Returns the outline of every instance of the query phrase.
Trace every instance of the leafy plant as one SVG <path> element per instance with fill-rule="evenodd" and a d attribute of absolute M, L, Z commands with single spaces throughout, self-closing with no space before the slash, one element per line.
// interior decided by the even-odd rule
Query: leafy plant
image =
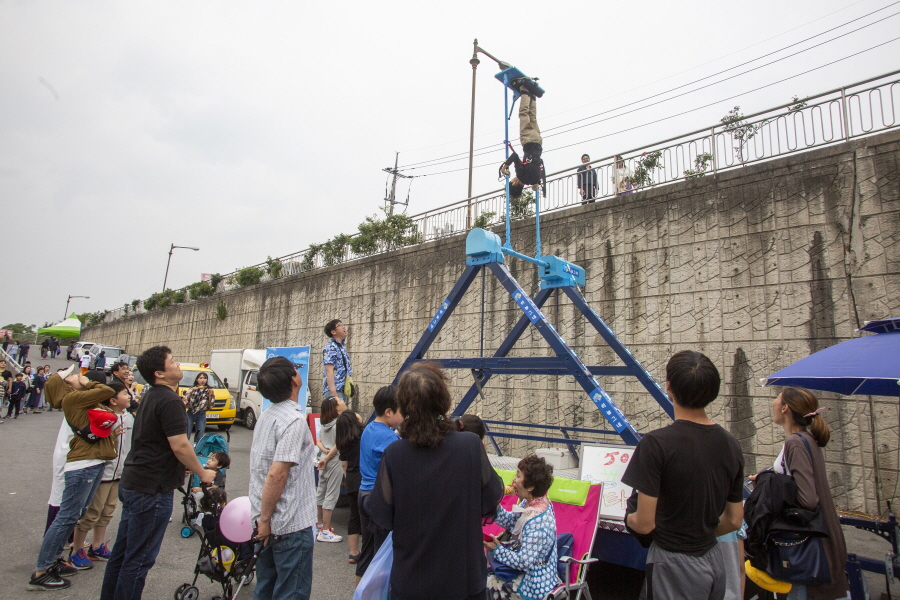
<path fill-rule="evenodd" d="M 351 251 L 355 254 L 364 256 L 376 253 L 379 249 L 392 250 L 417 243 L 422 240 L 411 217 L 403 214 L 394 214 L 378 220 L 377 216 L 367 217 L 365 221 L 358 226 L 358 234 L 348 240 Z"/>
<path fill-rule="evenodd" d="M 133 312 L 136 312 L 141 303 L 141 299 L 135 299 L 131 301 L 131 304 Z"/>
<path fill-rule="evenodd" d="M 213 295 L 215 291 L 215 287 L 210 282 L 204 281 L 200 281 L 192 284 L 187 288 L 191 299 L 195 300 L 199 298 Z"/>
<path fill-rule="evenodd" d="M 491 226 L 493 222 L 494 217 L 496 216 L 496 212 L 487 211 L 483 212 L 477 216 L 473 224 L 473 228 L 480 228 L 485 229 Z"/>
<path fill-rule="evenodd" d="M 227 316 L 227 309 L 225 304 L 223 300 L 219 300 L 216 307 L 216 316 L 219 321 L 224 320 Z"/>
<path fill-rule="evenodd" d="M 701 153 L 695 159 L 694 164 L 695 168 L 686 170 L 684 172 L 685 179 L 695 179 L 704 176 L 709 167 L 709 164 L 713 157 L 711 153 Z"/>
<path fill-rule="evenodd" d="M 535 214 L 534 209 L 534 194 L 530 189 L 526 189 L 519 198 L 510 198 L 510 220 L 516 220 L 533 216 Z"/>
<path fill-rule="evenodd" d="M 323 244 L 322 253 L 324 266 L 332 266 L 341 263 L 344 259 L 345 255 L 345 251 L 349 244 L 350 236 L 343 234 L 339 234 Z"/>
<path fill-rule="evenodd" d="M 252 266 L 254 267 L 246 267 L 238 271 L 235 275 L 235 281 L 240 287 L 244 287 L 252 285 L 258 284 L 265 272 L 262 268 Z"/>
<path fill-rule="evenodd" d="M 634 170 L 632 175 L 625 179 L 631 183 L 634 188 L 638 189 L 655 184 L 652 178 L 654 169 L 664 169 L 661 159 L 662 151 L 656 151 L 648 153 L 646 152 L 642 153 L 640 158 L 636 161 Z"/>
<path fill-rule="evenodd" d="M 214 290 L 218 287 L 218 285 L 226 278 L 218 273 L 210 275 L 210 283 Z"/>
<path fill-rule="evenodd" d="M 305 272 L 315 268 L 315 258 L 324 250 L 324 244 L 310 244 L 310 245 L 301 262 L 301 271 Z"/>
<path fill-rule="evenodd" d="M 182 303 L 186 301 L 186 293 L 184 288 L 176 290 L 169 290 L 168 293 L 172 303 L 176 304 L 178 303 Z"/>
<path fill-rule="evenodd" d="M 266 260 L 266 272 L 270 275 L 273 280 L 279 278 L 283 270 L 283 264 L 278 260 L 268 256 Z"/>

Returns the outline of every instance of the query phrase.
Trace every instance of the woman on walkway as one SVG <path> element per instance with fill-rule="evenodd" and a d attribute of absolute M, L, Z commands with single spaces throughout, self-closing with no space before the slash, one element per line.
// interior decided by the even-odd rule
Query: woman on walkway
<path fill-rule="evenodd" d="M 24 376 L 23 381 L 26 387 L 25 394 L 22 400 L 23 407 L 22 408 L 22 414 L 27 414 L 31 405 L 32 399 L 32 395 L 34 388 L 34 376 L 32 367 L 30 365 L 23 368 L 23 372 Z"/>
<path fill-rule="evenodd" d="M 30 408 L 33 414 L 41 414 L 41 409 L 42 397 L 45 380 L 43 371 L 43 367 L 39 367 L 37 373 L 32 376 L 32 386 L 29 391 L 29 396 L 26 408 Z M 30 370 L 30 367 L 25 368 Z"/>
<path fill-rule="evenodd" d="M 785 443 L 774 465 L 774 471 L 792 476 L 797 485 L 797 505 L 808 510 L 818 509 L 824 517 L 829 535 L 823 539 L 832 579 L 831 583 L 818 585 L 794 584 L 787 600 L 832 600 L 849 598 L 849 586 L 844 567 L 847 557 L 846 545 L 827 479 L 822 448 L 826 446 L 830 437 L 829 428 L 820 414 L 824 409 L 819 407 L 816 397 L 806 389 L 786 387 L 773 402 L 773 422 L 783 428 L 785 435 Z"/>
<path fill-rule="evenodd" d="M 360 453 L 360 444 L 363 428 L 360 415 L 350 410 L 342 412 L 336 421 L 336 442 L 343 471 L 350 508 L 350 517 L 348 525 L 349 564 L 355 564 L 359 561 L 361 528 L 358 504 L 358 495 L 361 482 L 361 475 L 359 467 Z"/>
<path fill-rule="evenodd" d="M 316 444 L 319 450 L 318 459 L 319 479 L 316 498 L 318 531 L 316 540 L 320 542 L 342 542 L 342 536 L 336 535 L 331 524 L 331 516 L 340 494 L 341 479 L 343 474 L 340 461 L 337 455 L 336 438 L 336 422 L 338 418 L 347 408 L 342 398 L 330 397 L 323 401 L 320 411 L 320 417 L 321 429 Z"/>
<path fill-rule="evenodd" d="M 487 570 L 482 541 L 481 517 L 494 515 L 503 493 L 502 481 L 492 467 L 480 439 L 473 433 L 458 431 L 449 416 L 451 400 L 447 376 L 437 365 L 429 363 L 415 363 L 404 372 L 399 381 L 397 392 L 398 409 L 405 419 L 400 428 L 401 439 L 386 447 L 374 488 L 364 508 L 378 526 L 392 531 L 394 556 L 391 577 L 391 598 L 397 600 L 428 598 L 434 600 L 481 600 L 485 598 Z"/>
<path fill-rule="evenodd" d="M 196 377 L 193 386 L 185 393 L 185 402 L 188 413 L 189 424 L 188 427 L 188 438 L 190 439 L 193 431 L 195 445 L 203 436 L 206 428 L 206 412 L 212 407 L 214 400 L 214 391 L 208 385 L 208 375 L 204 372 L 200 372 Z"/>

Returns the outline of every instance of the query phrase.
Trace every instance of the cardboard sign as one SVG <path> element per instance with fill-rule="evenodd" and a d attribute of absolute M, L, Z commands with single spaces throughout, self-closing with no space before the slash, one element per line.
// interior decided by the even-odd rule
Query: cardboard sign
<path fill-rule="evenodd" d="M 590 481 L 595 484 L 602 484 L 602 492 L 599 517 L 623 521 L 625 516 L 626 504 L 632 492 L 632 488 L 622 483 L 621 478 L 633 454 L 634 446 L 603 444 L 581 444 L 580 479 Z"/>

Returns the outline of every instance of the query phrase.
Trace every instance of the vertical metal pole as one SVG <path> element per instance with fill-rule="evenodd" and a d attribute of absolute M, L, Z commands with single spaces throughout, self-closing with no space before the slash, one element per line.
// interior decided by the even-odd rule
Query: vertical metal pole
<path fill-rule="evenodd" d="M 399 152 L 395 152 L 395 164 L 393 172 L 393 177 L 391 191 L 389 201 L 388 216 L 392 216 L 394 212 L 395 197 L 395 193 L 398 174 L 398 162 Z"/>
<path fill-rule="evenodd" d="M 844 135 L 846 141 L 850 141 L 850 125 L 848 107 L 846 99 L 845 88 L 841 87 L 841 93 L 843 122 L 842 125 L 843 125 Z"/>
<path fill-rule="evenodd" d="M 470 135 L 469 159 L 468 170 L 467 213 L 466 229 L 472 228 L 472 205 L 471 201 L 472 193 L 473 165 L 474 131 L 475 96 L 477 67 L 480 62 L 477 56 L 478 48 L 478 42 L 476 37 L 473 43 L 473 55 L 469 62 L 472 66 L 472 89 L 471 102 Z"/>
<path fill-rule="evenodd" d="M 717 175 L 717 162 L 716 158 L 717 152 L 715 134 L 715 129 L 714 125 L 711 129 L 711 148 L 712 164 L 713 172 L 714 176 Z"/>
<path fill-rule="evenodd" d="M 64 320 L 67 318 L 68 314 L 68 309 L 71 298 L 71 295 L 69 295 L 67 299 L 67 302 L 65 311 L 64 316 Z"/>
<path fill-rule="evenodd" d="M 539 258 L 542 256 L 540 228 L 540 187 L 535 192 L 534 197 L 535 195 L 536 227 L 536 253 L 535 258 Z"/>
<path fill-rule="evenodd" d="M 505 247 L 511 248 L 511 242 L 510 221 L 511 217 L 510 212 L 510 176 L 508 172 L 505 177 L 506 207 L 506 235 L 504 243 Z M 505 139 L 508 143 L 509 137 L 509 119 L 507 116 L 509 112 L 508 102 L 509 104 L 508 76 L 504 76 L 504 113 Z M 509 159 L 509 145 L 505 143 L 505 158 Z"/>
<path fill-rule="evenodd" d="M 173 243 L 170 248 L 169 254 L 167 262 L 167 266 L 165 275 L 164 279 L 163 290 L 161 291 L 165 292 L 168 272 L 170 266 L 171 258 L 173 251 L 174 247 Z"/>

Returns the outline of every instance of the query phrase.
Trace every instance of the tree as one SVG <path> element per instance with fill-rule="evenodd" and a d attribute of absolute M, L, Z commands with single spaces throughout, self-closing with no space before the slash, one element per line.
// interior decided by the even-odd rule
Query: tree
<path fill-rule="evenodd" d="M 23 335 L 34 334 L 36 325 L 34 324 L 26 326 L 22 323 L 16 323 L 12 324 L 4 325 L 3 329 L 9 330 L 16 334 Z"/>

